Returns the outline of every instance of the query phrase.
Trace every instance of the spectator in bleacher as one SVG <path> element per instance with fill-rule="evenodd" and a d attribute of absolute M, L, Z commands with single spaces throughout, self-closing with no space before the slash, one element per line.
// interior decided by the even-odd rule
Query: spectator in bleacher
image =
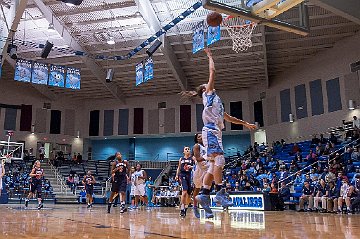
<path fill-rule="evenodd" d="M 304 178 L 301 172 L 297 172 L 296 176 L 294 180 L 294 184 L 299 185 L 303 185 L 305 179 Z"/>
<path fill-rule="evenodd" d="M 357 162 L 360 161 L 360 155 L 358 147 L 354 147 L 353 151 L 351 155 L 351 158 L 353 162 Z"/>
<path fill-rule="evenodd" d="M 256 165 L 255 167 L 256 171 L 259 171 L 263 169 L 263 163 L 260 158 L 257 158 Z"/>
<path fill-rule="evenodd" d="M 308 211 L 312 211 L 313 206 L 314 190 L 314 189 L 307 180 L 306 182 L 305 180 L 304 185 L 302 191 L 302 195 L 300 198 L 299 206 L 300 208 L 299 212 L 303 212 L 304 210 L 304 205 L 306 201 L 308 204 Z"/>
<path fill-rule="evenodd" d="M 320 143 L 320 139 L 316 137 L 318 136 L 315 134 L 314 133 L 312 140 L 311 141 L 311 145 L 314 146 L 318 145 Z"/>
<path fill-rule="evenodd" d="M 340 188 L 340 192 L 338 200 L 338 213 L 342 213 L 342 208 L 344 201 L 345 203 L 347 208 L 346 209 L 348 213 L 351 213 L 350 204 L 350 200 L 352 192 L 353 189 L 354 191 L 354 188 L 349 184 L 348 179 L 346 176 L 343 176 L 342 179 L 342 184 Z"/>
<path fill-rule="evenodd" d="M 336 136 L 332 133 L 331 132 L 329 139 L 330 142 L 334 144 L 337 144 L 338 142 L 338 140 Z"/>
<path fill-rule="evenodd" d="M 79 203 L 86 203 L 87 198 L 86 197 L 86 193 L 85 188 L 82 188 L 79 194 Z"/>
<path fill-rule="evenodd" d="M 324 151 L 321 146 L 317 145 L 319 146 L 316 146 L 315 150 L 315 154 L 318 156 L 322 156 Z"/>
<path fill-rule="evenodd" d="M 45 198 L 46 198 L 50 197 L 48 196 L 51 195 L 53 190 L 50 182 L 48 179 L 45 179 L 44 182 Z"/>
<path fill-rule="evenodd" d="M 311 180 L 310 174 L 306 174 L 305 176 L 304 183 L 306 181 L 310 183 L 311 185 L 312 181 L 312 178 Z"/>
<path fill-rule="evenodd" d="M 347 146 L 346 151 L 342 156 L 342 162 L 343 164 L 347 164 L 348 161 L 351 160 L 352 148 L 350 147 L 348 147 Z"/>
<path fill-rule="evenodd" d="M 316 162 L 317 158 L 317 156 L 314 152 L 313 154 L 313 150 L 310 149 L 309 153 L 306 157 L 306 162 L 307 162 L 306 166 L 312 165 L 312 164 Z"/>
<path fill-rule="evenodd" d="M 300 168 L 296 160 L 297 159 L 293 159 L 290 164 L 290 167 L 289 172 L 292 174 L 300 170 Z"/>
<path fill-rule="evenodd" d="M 295 142 L 291 150 L 290 155 L 295 155 L 296 153 L 301 152 L 301 149 Z"/>
<path fill-rule="evenodd" d="M 68 176 L 67 183 L 71 189 L 74 195 L 75 193 L 75 187 L 74 178 L 72 174 L 71 174 Z"/>
<path fill-rule="evenodd" d="M 351 210 L 353 214 L 356 208 L 360 209 L 360 174 L 358 174 L 355 176 L 354 189 L 354 194 L 356 194 L 356 196 L 351 204 Z"/>
<path fill-rule="evenodd" d="M 331 143 L 327 143 L 325 146 L 323 153 L 323 155 L 329 155 L 335 151 L 333 149 Z"/>
<path fill-rule="evenodd" d="M 328 173 L 326 175 L 325 180 L 327 183 L 332 182 L 334 182 L 335 184 L 336 180 L 336 174 L 332 171 L 334 170 L 330 168 L 328 171 Z"/>
<path fill-rule="evenodd" d="M 277 162 L 276 161 L 274 158 L 271 158 L 270 162 L 268 163 L 268 167 L 271 168 L 277 167 L 276 166 Z"/>
<path fill-rule="evenodd" d="M 359 130 L 360 128 L 360 119 L 357 118 L 357 116 L 353 116 L 353 120 L 352 121 L 353 127 L 355 130 Z"/>
<path fill-rule="evenodd" d="M 289 201 L 290 199 L 291 194 L 290 191 L 289 187 L 287 187 L 285 182 L 281 182 L 281 186 L 278 192 L 279 193 L 279 197 L 282 202 Z"/>
<path fill-rule="evenodd" d="M 77 163 L 80 164 L 82 163 L 82 156 L 79 152 L 77 155 Z"/>
<path fill-rule="evenodd" d="M 257 180 L 253 174 L 251 174 L 250 177 L 249 181 L 253 188 L 259 188 L 261 186 L 259 181 Z"/>
<path fill-rule="evenodd" d="M 268 183 L 264 183 L 262 190 L 263 193 L 269 193 L 271 190 L 271 188 L 269 184 Z"/>
<path fill-rule="evenodd" d="M 285 165 L 284 165 L 280 167 L 280 172 L 279 181 L 281 181 L 285 180 L 285 183 L 288 183 L 290 179 L 288 179 L 289 174 L 288 173 L 286 169 Z"/>
<path fill-rule="evenodd" d="M 317 184 L 316 193 L 314 199 L 314 206 L 313 210 L 322 212 L 326 211 L 327 195 L 327 187 L 325 181 L 322 179 L 320 179 L 318 186 Z M 319 207 L 319 203 L 321 200 L 321 208 Z"/>
<path fill-rule="evenodd" d="M 329 141 L 325 138 L 324 138 L 323 134 L 320 134 L 320 138 L 319 139 L 320 143 L 324 145 L 325 144 Z"/>
<path fill-rule="evenodd" d="M 295 160 L 300 163 L 303 162 L 303 158 L 301 152 L 297 152 L 295 155 Z"/>
<path fill-rule="evenodd" d="M 318 179 L 319 175 L 314 168 L 311 168 L 309 173 L 310 175 L 311 180 L 313 181 Z M 314 179 L 315 178 L 317 179 Z"/>
<path fill-rule="evenodd" d="M 339 191 L 334 182 L 332 181 L 331 180 L 328 184 L 327 189 L 327 212 L 331 212 L 336 213 L 337 211 L 338 203 Z"/>
<path fill-rule="evenodd" d="M 336 187 L 340 189 L 341 185 L 342 185 L 343 173 L 344 172 L 338 172 L 337 175 L 336 182 L 335 180 L 336 186 Z"/>

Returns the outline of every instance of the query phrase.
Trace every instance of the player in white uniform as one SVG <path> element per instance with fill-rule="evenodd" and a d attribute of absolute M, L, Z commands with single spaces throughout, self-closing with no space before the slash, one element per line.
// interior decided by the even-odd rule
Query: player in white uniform
<path fill-rule="evenodd" d="M 193 97 L 200 96 L 203 100 L 204 108 L 202 116 L 204 125 L 202 132 L 202 137 L 205 148 L 206 147 L 209 164 L 209 169 L 204 177 L 202 189 L 196 199 L 201 205 L 205 209 L 206 217 L 213 217 L 212 211 L 210 208 L 210 189 L 213 181 L 215 181 L 216 191 L 217 193 L 214 201 L 220 203 L 223 207 L 227 207 L 231 205 L 225 194 L 225 190 L 222 190 L 222 173 L 225 161 L 222 143 L 222 130 L 224 127 L 224 120 L 225 120 L 234 124 L 240 124 L 250 129 L 255 129 L 256 126 L 245 121 L 235 118 L 224 112 L 224 108 L 221 100 L 214 89 L 215 75 L 215 66 L 210 49 L 204 49 L 209 59 L 209 72 L 210 74 L 208 83 L 199 86 L 196 91 L 188 91 L 180 93 L 184 97 Z"/>
<path fill-rule="evenodd" d="M 137 164 L 136 169 L 135 173 L 134 171 L 135 179 L 135 188 L 134 192 L 135 198 L 135 205 L 138 205 L 140 199 L 146 207 L 146 209 L 149 209 L 148 204 L 148 200 L 145 189 L 145 184 L 147 177 L 147 173 L 140 167 L 142 167 L 141 164 Z"/>
<path fill-rule="evenodd" d="M 1 195 L 3 187 L 2 179 L 5 174 L 4 162 L 2 160 L 0 163 L 1 163 L 0 168 L 0 198 L 1 196 Z"/>
<path fill-rule="evenodd" d="M 201 134 L 196 133 L 194 139 L 195 144 L 193 147 L 193 153 L 195 164 L 193 175 L 194 190 L 193 192 L 194 206 L 193 208 L 195 217 L 200 218 L 200 214 L 198 208 L 198 204 L 196 200 L 196 197 L 199 193 L 202 186 L 203 180 L 204 177 L 209 167 L 209 164 L 207 160 L 207 155 L 205 146 L 203 144 L 202 138 L 202 134 Z"/>
<path fill-rule="evenodd" d="M 137 205 L 138 206 L 135 200 L 135 184 L 136 178 L 135 171 L 136 171 L 134 167 L 131 167 L 130 170 L 130 193 L 131 205 L 129 209 L 131 210 L 132 209 L 137 209 Z"/>

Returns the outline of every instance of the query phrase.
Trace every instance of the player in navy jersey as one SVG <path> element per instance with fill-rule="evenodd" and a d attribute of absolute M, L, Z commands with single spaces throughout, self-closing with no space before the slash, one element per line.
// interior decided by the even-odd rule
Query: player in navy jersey
<path fill-rule="evenodd" d="M 203 179 L 209 167 L 209 164 L 207 160 L 207 155 L 205 146 L 203 144 L 202 138 L 202 134 L 201 134 L 196 133 L 194 139 L 195 144 L 193 147 L 193 153 L 195 164 L 193 171 L 193 177 L 194 189 L 193 194 L 194 206 L 193 208 L 195 217 L 200 218 L 200 216 L 198 208 L 198 204 L 196 198 L 196 197 L 199 193 L 202 186 Z"/>
<path fill-rule="evenodd" d="M 185 146 L 183 152 L 184 156 L 179 159 L 179 162 L 176 174 L 176 180 L 180 180 L 182 186 L 181 205 L 180 215 L 181 217 L 185 217 L 192 190 L 191 181 L 191 175 L 194 164 L 193 157 L 192 159 L 190 147 Z"/>
<path fill-rule="evenodd" d="M 94 184 L 96 183 L 95 178 L 92 174 L 93 173 L 89 170 L 87 173 L 87 175 L 85 175 L 82 181 L 82 183 L 85 187 L 86 192 L 87 208 L 93 207 L 92 206 L 93 202 Z"/>
<path fill-rule="evenodd" d="M 37 194 L 38 203 L 38 207 L 39 211 L 42 207 L 43 209 L 42 198 L 42 179 L 44 175 L 44 171 L 41 167 L 41 164 L 39 160 L 36 160 L 32 169 L 29 175 L 31 178 L 30 187 L 30 191 L 27 198 L 25 200 L 25 206 L 27 209 L 30 198 L 34 197 L 35 193 Z"/>
<path fill-rule="evenodd" d="M 209 59 L 209 70 L 210 76 L 207 84 L 200 85 L 195 91 L 185 91 L 181 92 L 182 97 L 191 98 L 197 97 L 202 97 L 204 108 L 202 115 L 204 126 L 202 130 L 202 137 L 204 145 L 207 151 L 207 155 L 209 162 L 209 169 L 204 177 L 202 189 L 196 199 L 203 207 L 206 213 L 206 217 L 213 217 L 212 211 L 210 208 L 210 189 L 213 181 L 215 181 L 215 188 L 217 193 L 214 201 L 221 204 L 224 207 L 231 206 L 232 203 L 227 199 L 225 191 L 222 187 L 222 173 L 225 162 L 222 140 L 222 130 L 224 127 L 224 120 L 234 124 L 238 124 L 243 125 L 249 129 L 255 129 L 257 126 L 231 116 L 225 112 L 222 102 L 219 96 L 218 96 L 214 87 L 215 79 L 215 66 L 210 49 L 204 49 Z"/>
<path fill-rule="evenodd" d="M 112 184 L 111 193 L 108 204 L 108 213 L 110 213 L 111 205 L 116 195 L 119 194 L 120 196 L 120 213 L 124 213 L 127 210 L 125 206 L 125 195 L 127 187 L 127 184 L 129 180 L 129 166 L 127 161 L 122 159 L 122 156 L 120 152 L 115 153 L 115 161 L 113 162 L 111 171 L 112 173 Z"/>

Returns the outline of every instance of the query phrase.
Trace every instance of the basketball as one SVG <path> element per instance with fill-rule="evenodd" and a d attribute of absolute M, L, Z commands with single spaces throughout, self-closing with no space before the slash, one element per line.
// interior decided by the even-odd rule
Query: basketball
<path fill-rule="evenodd" d="M 212 12 L 207 15 L 207 24 L 210 26 L 215 27 L 219 26 L 222 22 L 223 19 L 221 14 L 220 14 L 216 12 Z"/>

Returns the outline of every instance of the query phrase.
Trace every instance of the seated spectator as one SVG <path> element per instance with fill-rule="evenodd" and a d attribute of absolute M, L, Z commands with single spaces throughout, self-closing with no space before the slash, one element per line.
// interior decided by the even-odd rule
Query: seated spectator
<path fill-rule="evenodd" d="M 310 175 L 311 180 L 313 181 L 317 181 L 317 180 L 319 177 L 319 175 L 314 168 L 311 168 L 309 173 Z M 314 179 L 315 178 L 317 179 Z"/>
<path fill-rule="evenodd" d="M 352 151 L 351 147 L 349 147 L 345 150 L 347 151 L 342 155 L 342 163 L 346 164 L 349 160 L 351 160 Z"/>
<path fill-rule="evenodd" d="M 271 189 L 270 185 L 268 183 L 264 183 L 263 187 L 262 192 L 267 193 L 269 193 Z"/>
<path fill-rule="evenodd" d="M 289 187 L 286 186 L 285 182 L 283 182 L 282 181 L 281 186 L 278 193 L 279 193 L 279 198 L 283 201 L 281 202 L 289 201 L 290 199 L 291 194 L 290 191 Z"/>
<path fill-rule="evenodd" d="M 298 164 L 296 159 L 293 159 L 290 164 L 290 172 L 293 173 L 294 173 L 300 170 L 300 168 Z"/>
<path fill-rule="evenodd" d="M 331 212 L 335 213 L 337 212 L 338 200 L 339 195 L 339 191 L 334 182 L 332 181 L 331 180 L 328 184 L 327 191 L 327 212 Z"/>
<path fill-rule="evenodd" d="M 297 152 L 295 155 L 295 160 L 299 163 L 303 162 L 303 158 L 301 152 Z"/>
<path fill-rule="evenodd" d="M 323 155 L 329 155 L 334 152 L 334 150 L 331 144 L 329 143 L 328 142 L 325 146 L 323 153 Z"/>
<path fill-rule="evenodd" d="M 312 184 L 312 180 L 310 176 L 310 174 L 306 174 L 305 177 L 304 181 L 310 182 L 308 183 L 311 184 Z"/>
<path fill-rule="evenodd" d="M 290 179 L 288 177 L 289 175 L 286 169 L 285 165 L 283 165 L 282 167 L 281 165 L 280 172 L 279 181 L 281 181 L 285 180 L 285 183 L 288 183 Z"/>
<path fill-rule="evenodd" d="M 321 146 L 316 146 L 315 150 L 315 154 L 318 156 L 322 156 L 323 152 L 323 150 Z"/>
<path fill-rule="evenodd" d="M 336 136 L 332 133 L 331 133 L 329 138 L 329 142 L 334 143 L 332 144 L 337 144 L 338 142 L 338 140 Z"/>
<path fill-rule="evenodd" d="M 354 162 L 359 162 L 360 160 L 360 155 L 358 147 L 354 147 L 353 151 L 351 155 L 351 160 Z"/>
<path fill-rule="evenodd" d="M 277 167 L 276 166 L 277 162 L 276 161 L 274 158 L 271 158 L 270 162 L 268 163 L 268 167 L 271 168 Z"/>
<path fill-rule="evenodd" d="M 257 158 L 257 160 L 255 168 L 256 171 L 259 171 L 263 169 L 263 163 L 260 158 Z"/>
<path fill-rule="evenodd" d="M 307 180 L 306 182 L 305 180 L 304 185 L 302 191 L 302 195 L 300 198 L 299 206 L 300 208 L 299 212 L 303 212 L 304 210 L 304 205 L 306 201 L 308 204 L 308 210 L 306 211 L 312 211 L 314 200 L 313 202 L 314 194 L 314 189 Z"/>
<path fill-rule="evenodd" d="M 305 180 L 301 172 L 297 172 L 294 182 L 294 184 L 299 185 L 303 185 L 303 184 Z"/>
<path fill-rule="evenodd" d="M 347 208 L 346 209 L 348 213 L 351 213 L 350 204 L 351 187 L 346 176 L 343 176 L 342 179 L 342 184 L 340 188 L 340 191 L 338 201 L 338 213 L 342 213 L 342 208 L 344 201 L 345 203 Z"/>
<path fill-rule="evenodd" d="M 82 189 L 79 194 L 79 203 L 86 203 L 86 193 L 85 188 L 82 188 Z"/>
<path fill-rule="evenodd" d="M 315 134 L 314 133 L 312 140 L 311 141 L 311 145 L 314 146 L 318 145 L 320 143 L 320 139 L 316 137 L 318 136 Z"/>
<path fill-rule="evenodd" d="M 321 144 L 326 144 L 328 140 L 325 138 L 324 138 L 323 134 L 320 134 L 320 136 L 319 140 Z"/>
<path fill-rule="evenodd" d="M 320 181 L 318 185 L 317 186 L 316 193 L 314 199 L 314 206 L 313 210 L 316 211 L 325 212 L 327 208 L 326 206 L 327 204 L 327 189 L 325 181 L 322 179 L 320 179 Z M 321 208 L 319 207 L 319 203 L 321 200 Z"/>
<path fill-rule="evenodd" d="M 316 162 L 317 158 L 317 155 L 315 153 L 314 154 L 312 150 L 310 150 L 308 155 L 306 157 L 307 166 L 311 165 Z"/>
<path fill-rule="evenodd" d="M 295 142 L 290 153 L 290 155 L 294 155 L 299 152 L 301 152 L 301 149 Z"/>

